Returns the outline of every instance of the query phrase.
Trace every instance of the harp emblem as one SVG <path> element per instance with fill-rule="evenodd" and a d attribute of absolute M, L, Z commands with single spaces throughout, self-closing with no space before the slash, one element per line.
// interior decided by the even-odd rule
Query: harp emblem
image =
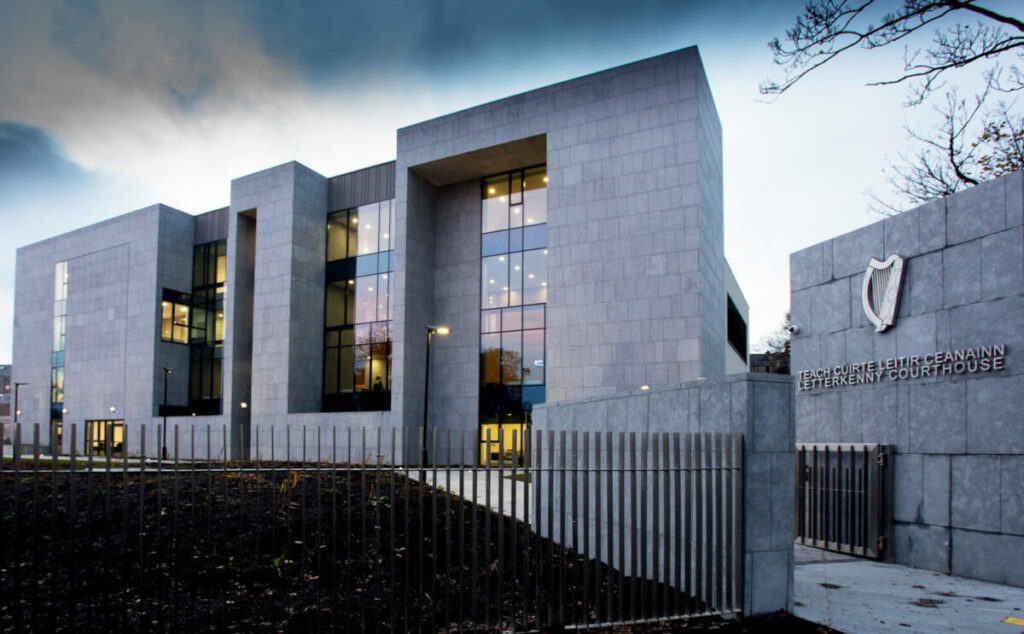
<path fill-rule="evenodd" d="M 904 259 L 897 254 L 893 254 L 883 261 L 871 258 L 863 278 L 862 303 L 865 314 L 875 327 L 876 332 L 882 332 L 894 324 L 897 312 L 904 264 Z"/>

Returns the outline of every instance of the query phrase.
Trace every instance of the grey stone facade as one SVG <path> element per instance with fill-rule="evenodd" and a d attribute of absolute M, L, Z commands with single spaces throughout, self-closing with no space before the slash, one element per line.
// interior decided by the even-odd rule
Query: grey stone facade
<path fill-rule="evenodd" d="M 765 374 L 738 374 L 713 380 L 688 382 L 676 387 L 624 395 L 546 404 L 538 407 L 534 427 L 540 434 L 546 431 L 609 432 L 625 432 L 735 433 L 743 436 L 743 502 L 744 614 L 754 615 L 792 609 L 794 505 L 794 449 L 795 417 L 791 377 Z M 653 544 L 658 530 L 647 528 L 651 535 L 647 543 Z M 587 517 L 592 524 L 602 517 Z M 632 494 L 626 493 L 627 505 Z"/>
<path fill-rule="evenodd" d="M 797 391 L 797 442 L 875 442 L 895 445 L 893 526 L 890 557 L 900 563 L 1018 586 L 1024 585 L 1024 525 L 1020 520 L 1024 455 L 1024 212 L 1024 173 L 1017 172 L 792 254 L 791 259 L 791 319 L 801 330 L 792 343 L 792 373 L 817 368 L 998 344 L 1006 345 L 1005 370 L 880 382 L 876 384 Z M 876 333 L 863 313 L 860 296 L 863 275 L 870 257 L 882 259 L 896 252 L 907 259 L 897 323 L 888 331 Z"/>
<path fill-rule="evenodd" d="M 162 395 L 164 367 L 172 367 L 169 403 L 187 401 L 188 347 L 159 340 L 161 289 L 190 290 L 193 245 L 224 238 L 227 246 L 221 416 L 171 416 L 168 424 L 199 431 L 198 453 L 222 454 L 229 442 L 231 455 L 265 455 L 320 429 L 347 439 L 350 430 L 397 435 L 395 454 L 385 450 L 387 460 L 419 459 L 404 453 L 402 438 L 423 424 L 425 324 L 450 325 L 451 336 L 434 339 L 430 393 L 431 430 L 476 430 L 479 414 L 481 177 L 545 163 L 548 171 L 548 287 L 545 364 L 548 401 L 629 393 L 641 384 L 662 387 L 745 368 L 725 341 L 726 288 L 745 312 L 746 305 L 723 256 L 721 127 L 696 48 L 688 48 L 476 107 L 398 130 L 396 161 L 328 179 L 293 161 L 233 180 L 229 207 L 197 218 L 159 205 L 19 249 L 16 266 L 14 380 L 25 381 L 23 423 L 48 422 L 54 264 L 69 261 L 65 422 L 122 418 L 134 447 L 143 425 L 155 432 Z M 332 211 L 394 198 L 397 205 L 394 233 L 392 385 L 390 411 L 335 413 L 322 412 L 326 215 Z M 213 433 L 207 448 L 205 427 L 227 425 L 229 434 Z M 336 445 L 341 458 L 349 448 L 340 438 Z"/>

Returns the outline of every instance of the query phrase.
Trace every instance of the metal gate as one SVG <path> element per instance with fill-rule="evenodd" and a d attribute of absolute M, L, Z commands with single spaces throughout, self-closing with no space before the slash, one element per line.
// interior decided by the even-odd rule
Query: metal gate
<path fill-rule="evenodd" d="M 876 444 L 796 444 L 796 543 L 853 555 L 875 558 L 884 558 L 890 520 L 891 481 L 890 474 L 891 446 Z"/>

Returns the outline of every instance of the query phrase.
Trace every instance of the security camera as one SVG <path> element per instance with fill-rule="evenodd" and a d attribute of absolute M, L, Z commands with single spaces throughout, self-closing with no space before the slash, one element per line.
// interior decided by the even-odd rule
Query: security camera
<path fill-rule="evenodd" d="M 797 335 L 800 331 L 800 327 L 794 324 L 788 324 L 785 329 L 792 335 Z"/>

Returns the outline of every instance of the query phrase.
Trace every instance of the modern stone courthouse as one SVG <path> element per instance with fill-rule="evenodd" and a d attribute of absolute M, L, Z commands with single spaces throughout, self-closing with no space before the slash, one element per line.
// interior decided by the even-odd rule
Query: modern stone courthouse
<path fill-rule="evenodd" d="M 63 433 L 51 444 L 67 453 L 70 424 L 78 426 L 78 452 L 137 447 L 140 426 L 155 430 L 164 415 L 187 436 L 189 429 L 228 426 L 232 452 L 269 457 L 272 445 L 281 456 L 286 429 L 319 428 L 398 430 L 399 443 L 423 424 L 427 325 L 446 325 L 451 335 L 435 335 L 431 349 L 430 429 L 497 438 L 530 425 L 535 407 L 542 403 L 637 392 L 642 384 L 659 388 L 701 378 L 746 371 L 747 305 L 723 255 L 722 130 L 696 48 L 688 48 L 461 111 L 397 130 L 396 161 L 329 178 L 293 162 L 234 179 L 226 208 L 194 216 L 159 204 L 18 249 L 12 379 L 20 384 L 21 422 L 42 424 L 42 445 L 50 445 L 49 426 Z M 482 444 L 463 459 L 476 463 L 496 449 Z M 213 434 L 213 452 L 223 451 L 220 434 Z"/>
<path fill-rule="evenodd" d="M 791 256 L 791 319 L 799 329 L 792 342 L 792 370 L 796 377 L 797 441 L 803 443 L 880 443 L 893 445 L 893 495 L 890 557 L 899 563 L 1024 587 L 1024 227 L 1024 173 L 1017 172 L 797 252 Z"/>

